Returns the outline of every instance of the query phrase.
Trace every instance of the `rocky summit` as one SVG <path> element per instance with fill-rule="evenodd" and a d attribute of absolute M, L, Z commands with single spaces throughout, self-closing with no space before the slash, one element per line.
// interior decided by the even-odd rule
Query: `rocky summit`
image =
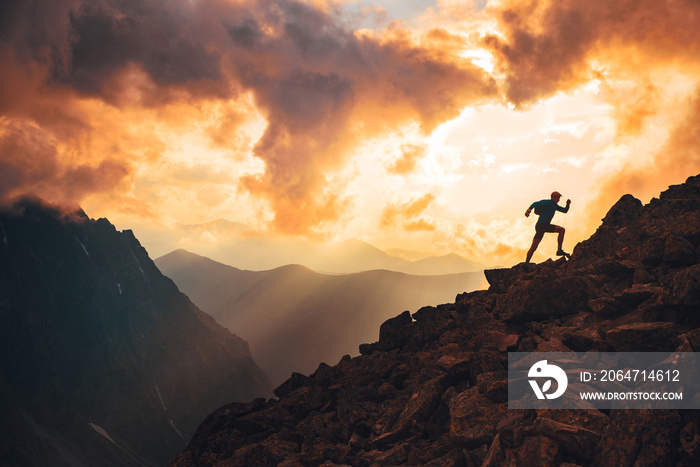
<path fill-rule="evenodd" d="M 226 405 L 205 419 L 185 451 L 171 461 L 171 466 L 250 465 L 312 466 L 319 465 L 381 466 L 398 465 L 475 466 L 699 465 L 700 459 L 700 413 L 695 410 L 513 410 L 507 406 L 507 352 L 594 351 L 700 351 L 700 176 L 671 187 L 647 205 L 627 194 L 612 207 L 594 235 L 575 247 L 571 259 L 486 271 L 490 289 L 457 296 L 455 303 L 404 313 L 381 324 L 378 343 L 362 344 L 358 358 L 345 357 L 334 367 L 322 363 L 312 375 L 295 374 L 275 390 L 278 399 Z"/>

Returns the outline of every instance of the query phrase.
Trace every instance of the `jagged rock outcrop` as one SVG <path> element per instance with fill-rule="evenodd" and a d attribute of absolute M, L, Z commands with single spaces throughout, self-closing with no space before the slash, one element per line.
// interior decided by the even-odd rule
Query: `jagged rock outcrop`
<path fill-rule="evenodd" d="M 700 351 L 700 175 L 666 191 L 646 206 L 628 195 L 614 205 L 595 234 L 574 249 L 572 258 L 485 272 L 491 285 L 488 290 L 459 295 L 454 303 L 401 314 L 381 325 L 379 342 L 361 345 L 359 358 L 345 357 L 334 367 L 323 364 L 311 376 L 295 375 L 275 391 L 280 399 L 228 405 L 214 413 L 200 426 L 187 449 L 172 461 L 170 466 L 239 465 L 345 465 L 360 466 L 407 465 L 464 466 L 538 465 L 543 466 L 697 465 L 700 460 L 700 412 L 692 410 L 508 410 L 507 405 L 507 351 L 622 351 L 659 350 Z"/>
<path fill-rule="evenodd" d="M 131 231 L 118 232 L 106 219 L 91 220 L 82 212 L 66 215 L 35 201 L 25 201 L 0 214 L 0 464 L 4 466 L 161 465 L 182 449 L 206 415 L 230 400 L 248 401 L 271 392 L 269 380 L 251 359 L 247 343 L 215 323 L 213 319 L 196 308 L 176 286 L 159 272 Z"/>

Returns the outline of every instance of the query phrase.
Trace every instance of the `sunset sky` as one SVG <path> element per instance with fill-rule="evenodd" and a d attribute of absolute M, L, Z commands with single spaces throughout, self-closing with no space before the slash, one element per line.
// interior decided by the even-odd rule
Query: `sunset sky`
<path fill-rule="evenodd" d="M 0 194 L 5 202 L 28 193 L 68 207 L 80 205 L 91 218 L 106 217 L 120 229 L 132 228 L 153 258 L 179 246 L 198 253 L 247 237 L 325 243 L 357 238 L 387 250 L 440 255 L 453 252 L 488 265 L 511 265 L 523 260 L 533 235 L 535 218 L 522 215 L 529 205 L 556 190 L 573 201 L 568 215 L 558 214 L 553 221 L 567 228 L 566 250 L 593 233 L 610 205 L 627 192 L 647 202 L 665 188 L 700 172 L 700 2 L 691 0 L 415 1 L 160 0 L 39 0 L 31 2 L 13 0 L 0 3 Z M 543 244 L 533 260 L 542 261 L 555 251 L 552 235 Z M 235 224 L 188 229 L 182 226 L 209 223 L 221 218 Z"/>

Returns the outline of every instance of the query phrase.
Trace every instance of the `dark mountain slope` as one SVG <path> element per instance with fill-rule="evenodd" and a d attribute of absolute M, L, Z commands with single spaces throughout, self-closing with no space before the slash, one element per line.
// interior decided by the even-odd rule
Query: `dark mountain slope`
<path fill-rule="evenodd" d="M 220 326 L 193 305 L 167 277 L 163 277 L 130 231 L 118 232 L 106 219 L 90 220 L 82 213 L 66 216 L 32 201 L 24 201 L 8 212 L 0 213 L 0 364 L 1 422 L 0 465 L 161 465 L 184 445 L 204 416 L 226 402 L 250 400 L 269 392 L 269 380 L 252 360 L 247 343 Z"/>
<path fill-rule="evenodd" d="M 320 361 L 337 362 L 343 355 L 354 352 L 360 342 L 376 339 L 378 326 L 386 319 L 402 311 L 423 303 L 442 303 L 453 300 L 457 293 L 478 288 L 483 280 L 482 272 L 435 276 L 413 276 L 385 270 L 377 270 L 347 275 L 329 275 L 319 274 L 301 266 L 291 265 L 267 271 L 242 271 L 182 250 L 179 250 L 156 260 L 157 266 L 205 311 L 215 317 L 218 322 L 238 333 L 249 342 L 255 359 L 276 383 L 282 382 L 293 372 L 312 372 Z"/>
<path fill-rule="evenodd" d="M 187 449 L 171 462 L 171 466 L 238 465 L 369 465 L 498 466 L 503 465 L 578 466 L 695 466 L 700 462 L 700 410 L 509 410 L 507 402 L 507 359 L 509 351 L 613 351 L 700 351 L 700 175 L 670 189 L 646 206 L 627 195 L 611 208 L 595 235 L 575 247 L 572 259 L 486 271 L 490 289 L 461 295 L 455 303 L 406 312 L 381 324 L 379 342 L 361 345 L 359 358 L 345 358 L 335 367 L 321 364 L 311 376 L 295 375 L 275 390 L 280 400 L 258 400 L 249 404 L 231 404 L 212 414 L 199 428 Z M 700 394 L 684 394 L 692 400 Z"/>

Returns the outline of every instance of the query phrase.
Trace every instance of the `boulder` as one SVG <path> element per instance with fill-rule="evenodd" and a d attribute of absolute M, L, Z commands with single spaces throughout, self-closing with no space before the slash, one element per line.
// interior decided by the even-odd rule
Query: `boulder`
<path fill-rule="evenodd" d="M 502 437 L 500 432 L 494 439 L 490 447 L 486 458 L 482 464 L 482 467 L 500 467 L 503 463 L 505 459 L 505 455 L 503 446 L 502 441 Z"/>
<path fill-rule="evenodd" d="M 643 211 L 643 206 L 641 201 L 629 194 L 626 194 L 621 197 L 610 209 L 603 219 L 603 224 L 614 229 L 624 228 L 639 218 Z"/>
<path fill-rule="evenodd" d="M 484 270 L 484 274 L 490 286 L 489 291 L 497 293 L 503 293 L 507 291 L 510 286 L 514 283 L 522 276 L 526 274 L 537 270 L 537 266 L 533 264 L 522 263 L 512 268 L 489 269 Z"/>
<path fill-rule="evenodd" d="M 664 263 L 668 263 L 672 265 L 691 265 L 696 263 L 698 259 L 695 248 L 691 242 L 680 236 L 673 236 L 666 238 L 662 260 Z"/>
<path fill-rule="evenodd" d="M 675 440 L 679 440 L 679 433 L 681 429 L 681 418 L 678 411 L 654 410 L 616 410 L 611 413 L 611 422 L 603 431 L 602 437 L 596 449 L 594 460 L 594 465 L 605 467 L 611 467 L 639 465 L 676 465 L 676 454 L 674 446 Z"/>
<path fill-rule="evenodd" d="M 450 400 L 449 407 L 450 420 L 449 425 L 449 435 L 452 442 L 456 445 L 464 448 L 471 449 L 478 447 L 484 444 L 491 445 L 496 435 L 495 427 L 498 421 L 508 410 L 504 404 L 496 404 L 480 394 L 475 387 L 462 392 Z"/>
<path fill-rule="evenodd" d="M 535 422 L 534 426 L 535 432 L 553 439 L 560 443 L 565 450 L 586 461 L 591 461 L 597 445 L 600 439 L 600 435 L 591 430 L 581 427 L 562 423 L 546 418 L 538 418 Z"/>
<path fill-rule="evenodd" d="M 589 300 L 587 304 L 590 310 L 599 315 L 606 317 L 617 314 L 628 307 L 627 305 L 618 299 L 610 296 L 599 296 L 590 300 Z"/>
<path fill-rule="evenodd" d="M 517 346 L 520 336 L 517 334 L 512 333 L 508 334 L 500 331 L 491 331 L 489 334 L 485 344 L 493 347 L 499 351 L 504 352 L 517 348 Z"/>
<path fill-rule="evenodd" d="M 633 275 L 635 270 L 640 267 L 640 263 L 634 261 L 624 260 L 608 257 L 592 262 L 592 267 L 596 274 L 601 274 L 609 277 L 607 278 L 613 277 L 619 280 L 621 278 L 625 278 Z"/>
<path fill-rule="evenodd" d="M 419 330 L 417 334 L 422 342 L 428 341 L 438 337 L 448 330 L 453 329 L 456 325 L 455 321 L 450 310 L 445 307 L 423 307 L 413 314 L 413 318 L 416 322 L 420 323 Z"/>
<path fill-rule="evenodd" d="M 695 422 L 691 421 L 682 428 L 680 434 L 680 441 L 682 449 L 689 455 L 689 457 L 697 459 L 700 455 L 700 430 Z"/>
<path fill-rule="evenodd" d="M 445 377 L 441 377 L 430 380 L 426 383 L 416 392 L 411 397 L 406 404 L 394 428 L 397 431 L 401 432 L 417 430 L 419 435 L 423 432 L 420 427 L 424 425 L 437 409 L 445 389 L 446 381 Z"/>
<path fill-rule="evenodd" d="M 693 350 L 691 351 L 700 352 L 700 328 L 691 331 L 686 334 L 687 339 Z"/>
<path fill-rule="evenodd" d="M 221 456 L 220 453 L 211 453 L 214 455 L 208 459 L 211 465 L 277 465 L 281 463 L 289 456 L 299 451 L 299 447 L 296 443 L 282 439 L 278 436 L 274 435 L 259 443 L 245 446 L 234 452 L 230 457 L 226 456 Z"/>
<path fill-rule="evenodd" d="M 507 380 L 500 380 L 498 381 L 494 381 L 489 384 L 484 393 L 486 397 L 496 403 L 500 403 L 507 402 L 508 398 L 508 384 Z"/>
<path fill-rule="evenodd" d="M 410 326 L 413 320 L 409 311 L 407 310 L 397 316 L 386 321 L 380 326 L 379 339 L 378 345 L 381 350 L 389 350 L 402 347 L 413 334 L 411 331 Z"/>
<path fill-rule="evenodd" d="M 313 381 L 308 377 L 297 372 L 293 372 L 290 378 L 283 383 L 274 390 L 274 394 L 278 397 L 283 397 L 297 389 L 301 387 L 305 387 L 311 385 Z"/>
<path fill-rule="evenodd" d="M 677 333 L 677 328 L 674 323 L 662 322 L 654 322 L 650 323 L 634 323 L 621 325 L 611 329 L 606 332 L 606 340 L 617 352 L 672 351 L 676 348 L 678 342 Z"/>
<path fill-rule="evenodd" d="M 648 284 L 653 282 L 658 278 L 646 269 L 642 267 L 635 269 L 633 280 L 633 284 Z"/>
<path fill-rule="evenodd" d="M 599 331 L 595 326 L 583 329 L 577 330 L 566 335 L 562 343 L 575 352 L 598 351 L 606 351 L 608 347 L 608 343 L 601 335 Z"/>
<path fill-rule="evenodd" d="M 374 460 L 378 465 L 383 466 L 395 466 L 399 465 L 404 464 L 407 458 L 409 447 L 410 446 L 406 443 L 394 447 L 382 454 L 376 457 Z"/>
<path fill-rule="evenodd" d="M 656 237 L 645 240 L 641 245 L 637 247 L 637 255 L 640 261 L 649 265 L 658 265 L 663 260 L 666 241 L 664 237 Z"/>
<path fill-rule="evenodd" d="M 621 250 L 626 246 L 618 231 L 603 223 L 589 239 L 577 244 L 574 248 L 572 253 L 571 266 L 581 268 L 591 266 L 591 263 L 605 257 L 617 258 Z"/>
<path fill-rule="evenodd" d="M 465 465 L 465 459 L 464 454 L 461 449 L 453 449 L 453 450 L 441 457 L 424 464 L 425 467 L 461 467 Z"/>
<path fill-rule="evenodd" d="M 542 436 L 527 437 L 522 445 L 517 451 L 518 465 L 533 467 L 557 467 L 560 465 L 563 453 L 560 444 L 556 441 L 550 438 Z"/>
<path fill-rule="evenodd" d="M 507 293 L 500 296 L 493 312 L 501 319 L 509 323 L 517 323 L 566 315 L 588 310 L 587 304 L 592 285 L 586 278 L 563 275 L 537 275 L 531 280 L 519 282 L 509 288 Z"/>
<path fill-rule="evenodd" d="M 660 293 L 662 289 L 661 287 L 645 284 L 636 284 L 623 290 L 614 296 L 614 299 L 629 304 L 627 305 L 635 306 L 647 300 Z"/>
<path fill-rule="evenodd" d="M 470 362 L 474 354 L 471 352 L 461 352 L 454 355 L 447 354 L 442 356 L 436 363 L 437 366 L 447 372 L 451 377 L 456 378 L 464 377 L 465 379 L 469 379 Z"/>
<path fill-rule="evenodd" d="M 680 308 L 695 309 L 700 305 L 700 264 L 696 264 L 681 271 L 674 275 L 663 284 L 662 292 L 657 303 L 667 306 Z"/>

